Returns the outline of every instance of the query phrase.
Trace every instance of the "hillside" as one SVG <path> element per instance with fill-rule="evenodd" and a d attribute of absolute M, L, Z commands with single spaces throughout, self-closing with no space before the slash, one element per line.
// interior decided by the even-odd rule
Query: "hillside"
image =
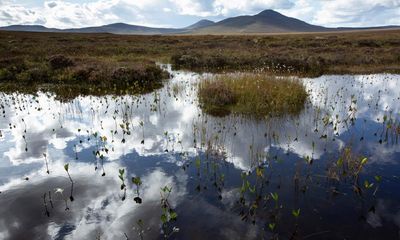
<path fill-rule="evenodd" d="M 258 14 L 249 16 L 241 16 L 228 18 L 218 22 L 215 22 L 205 19 L 184 28 L 157 28 L 135 25 L 131 25 L 123 23 L 116 23 L 102 26 L 81 28 L 69 29 L 62 29 L 48 28 L 38 25 L 13 25 L 4 27 L 0 27 L 0 30 L 11 31 L 44 32 L 61 32 L 84 33 L 106 33 L 119 34 L 142 35 L 160 35 L 183 34 L 235 34 L 258 33 L 262 34 L 275 33 L 317 32 L 340 31 L 348 31 L 371 30 L 387 29 L 400 28 L 397 26 L 386 26 L 366 28 L 327 28 L 320 26 L 309 24 L 298 19 L 289 17 L 272 10 L 265 10 Z"/>
<path fill-rule="evenodd" d="M 230 18 L 218 22 L 211 26 L 203 28 L 198 31 L 200 33 L 271 33 L 294 32 L 314 32 L 327 31 L 330 29 L 319 26 L 312 25 L 297 19 L 288 17 L 281 14 L 275 11 L 271 10 L 266 10 L 254 16 L 242 16 Z"/>

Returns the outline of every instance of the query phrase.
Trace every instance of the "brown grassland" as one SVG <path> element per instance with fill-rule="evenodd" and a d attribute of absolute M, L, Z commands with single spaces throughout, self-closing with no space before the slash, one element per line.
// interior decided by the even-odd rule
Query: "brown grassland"
<path fill-rule="evenodd" d="M 135 36 L 104 34 L 40 33 L 14 32 L 0 31 L 0 85 L 2 90 L 15 89 L 16 84 L 22 90 L 50 87 L 57 89 L 65 85 L 70 93 L 80 91 L 94 94 L 106 90 L 126 92 L 130 90 L 137 92 L 149 91 L 162 85 L 161 80 L 169 76 L 157 66 L 155 62 L 171 63 L 176 68 L 196 71 L 225 72 L 237 71 L 264 72 L 282 75 L 317 76 L 322 74 L 363 73 L 400 73 L 400 30 L 388 30 L 384 31 L 373 31 L 338 33 L 290 34 L 282 35 L 232 35 L 220 36 L 214 35 L 192 36 Z"/>

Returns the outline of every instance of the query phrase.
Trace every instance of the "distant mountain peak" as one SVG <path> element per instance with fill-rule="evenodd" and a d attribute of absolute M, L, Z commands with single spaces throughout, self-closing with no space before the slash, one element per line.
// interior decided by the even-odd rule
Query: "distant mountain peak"
<path fill-rule="evenodd" d="M 283 15 L 278 12 L 271 9 L 266 9 L 268 10 L 265 10 L 257 14 L 258 15 Z"/>
<path fill-rule="evenodd" d="M 210 26 L 216 23 L 210 20 L 204 19 L 203 19 L 199 21 L 194 24 L 191 25 L 185 28 L 186 29 L 192 29 L 190 30 L 201 28 Z"/>
<path fill-rule="evenodd" d="M 203 19 L 197 22 L 198 23 L 202 23 L 205 24 L 203 23 L 213 24 L 214 22 L 210 20 L 206 19 Z"/>
<path fill-rule="evenodd" d="M 216 22 L 205 19 L 199 21 L 185 28 L 171 28 L 149 27 L 138 25 L 132 25 L 124 23 L 115 23 L 107 25 L 91 27 L 67 29 L 46 28 L 40 25 L 13 25 L 4 27 L 0 27 L 0 30 L 9 31 L 44 32 L 60 32 L 83 33 L 102 33 L 125 34 L 150 35 L 187 34 L 232 34 L 275 33 L 306 32 L 317 32 L 338 31 L 357 30 L 388 29 L 396 28 L 400 29 L 400 26 L 387 26 L 368 28 L 327 28 L 310 24 L 295 18 L 286 16 L 278 12 L 271 9 L 267 9 L 255 15 L 245 15 L 232 17 Z"/>
<path fill-rule="evenodd" d="M 129 24 L 118 22 L 119 23 L 115 23 L 104 25 L 105 26 L 109 26 L 118 27 L 125 26 L 129 26 Z"/>

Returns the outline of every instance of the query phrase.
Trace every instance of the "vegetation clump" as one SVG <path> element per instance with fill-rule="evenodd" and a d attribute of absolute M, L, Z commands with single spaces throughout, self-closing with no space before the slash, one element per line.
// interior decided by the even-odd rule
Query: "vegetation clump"
<path fill-rule="evenodd" d="M 84 62 L 77 62 L 67 57 L 60 55 L 52 56 L 46 63 L 24 61 L 23 67 L 17 68 L 12 66 L 12 64 L 5 63 L 6 68 L 0 68 L 0 90 L 7 92 L 20 91 L 27 93 L 34 93 L 40 90 L 56 93 L 62 99 L 73 98 L 79 95 L 129 94 L 138 94 L 147 93 L 162 87 L 164 79 L 170 78 L 169 73 L 163 70 L 153 62 L 134 63 L 126 62 L 121 63 L 115 62 L 90 61 Z"/>
<path fill-rule="evenodd" d="M 302 83 L 298 80 L 294 78 L 270 76 L 262 74 L 255 74 L 244 73 L 240 74 L 231 74 L 217 75 L 213 78 L 205 79 L 199 84 L 199 98 L 200 106 L 208 113 L 215 115 L 225 115 L 232 112 L 236 114 L 249 115 L 261 117 L 266 115 L 275 116 L 279 116 L 289 114 L 299 114 L 303 108 L 308 95 Z"/>
<path fill-rule="evenodd" d="M 396 30 L 384 31 L 367 31 L 350 33 L 319 33 L 284 35 L 231 35 L 221 36 L 215 35 L 193 36 L 142 36 L 103 34 L 41 33 L 15 32 L 0 31 L 0 91 L 9 91 L 34 92 L 38 89 L 69 89 L 68 92 L 91 94 L 128 92 L 143 93 L 154 90 L 160 86 L 160 80 L 168 76 L 154 62 L 170 62 L 174 68 L 196 71 L 219 72 L 251 71 L 288 76 L 318 76 L 324 74 L 379 73 L 400 73 L 399 45 L 400 31 Z"/>
<path fill-rule="evenodd" d="M 61 69 L 73 66 L 74 64 L 73 60 L 63 55 L 54 55 L 49 58 L 49 65 L 50 65 L 52 69 L 56 70 L 57 69 Z"/>
<path fill-rule="evenodd" d="M 285 74 L 289 75 L 294 74 L 305 76 L 318 76 L 323 74 L 327 69 L 327 62 L 322 56 L 309 56 L 305 55 L 296 57 L 288 57 L 286 55 L 276 54 L 260 53 L 248 54 L 242 53 L 238 55 L 229 53 L 211 54 L 207 52 L 201 53 L 189 53 L 184 52 L 180 53 L 176 53 L 171 57 L 171 61 L 175 68 L 180 69 L 187 69 L 199 71 L 209 71 L 213 72 L 226 71 L 230 71 L 234 70 L 239 71 L 250 71 L 255 69 L 270 73 L 279 74 Z"/>

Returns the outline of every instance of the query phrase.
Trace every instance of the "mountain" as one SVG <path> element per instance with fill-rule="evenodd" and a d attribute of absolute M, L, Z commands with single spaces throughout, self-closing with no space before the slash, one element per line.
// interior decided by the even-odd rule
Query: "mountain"
<path fill-rule="evenodd" d="M 211 26 L 215 24 L 215 22 L 208 20 L 204 19 L 206 20 L 201 20 L 196 23 L 185 28 L 186 29 L 190 30 L 197 29 L 198 29 Z"/>
<path fill-rule="evenodd" d="M 9 25 L 11 26 L 1 27 L 0 26 L 0 30 L 9 31 L 21 31 L 38 32 L 57 32 L 61 31 L 61 30 L 53 28 L 47 28 L 43 26 L 39 25 Z"/>
<path fill-rule="evenodd" d="M 275 11 L 271 10 L 266 10 L 256 15 L 250 16 L 241 16 L 229 18 L 216 23 L 214 25 L 200 29 L 198 33 L 272 33 L 295 32 L 316 32 L 327 31 L 330 29 L 319 26 L 312 25 L 297 19 L 285 16 Z"/>
<path fill-rule="evenodd" d="M 82 33 L 101 33 L 124 34 L 154 35 L 179 33 L 187 31 L 183 29 L 163 28 L 154 28 L 142 26 L 125 24 L 126 23 L 113 23 L 115 24 L 104 25 L 104 26 L 81 28 L 65 29 L 61 29 L 47 28 L 43 26 L 37 25 L 13 25 L 5 27 L 0 27 L 0 30 L 11 31 L 41 32 L 59 32 Z"/>
<path fill-rule="evenodd" d="M 151 35 L 174 34 L 184 32 L 184 30 L 182 29 L 164 28 L 154 28 L 142 26 L 125 24 L 126 23 L 114 23 L 116 24 L 111 24 L 97 27 L 93 27 L 74 29 L 70 29 L 60 30 L 64 32 L 87 33 L 102 33 L 123 34 L 130 34 Z"/>
<path fill-rule="evenodd" d="M 273 33 L 313 32 L 342 31 L 376 30 L 392 28 L 400 28 L 399 26 L 387 26 L 367 28 L 327 28 L 310 24 L 295 18 L 288 17 L 272 10 L 265 10 L 256 15 L 232 17 L 218 22 L 214 22 L 209 20 L 202 20 L 185 28 L 155 28 L 135 25 L 131 25 L 123 23 L 116 23 L 102 26 L 71 29 L 62 29 L 48 28 L 38 25 L 13 25 L 5 27 L 0 27 L 0 30 L 11 31 L 46 32 L 63 32 L 86 33 L 105 33 L 120 34 L 153 35 L 184 34 L 247 34 L 258 33 L 262 34 Z"/>

